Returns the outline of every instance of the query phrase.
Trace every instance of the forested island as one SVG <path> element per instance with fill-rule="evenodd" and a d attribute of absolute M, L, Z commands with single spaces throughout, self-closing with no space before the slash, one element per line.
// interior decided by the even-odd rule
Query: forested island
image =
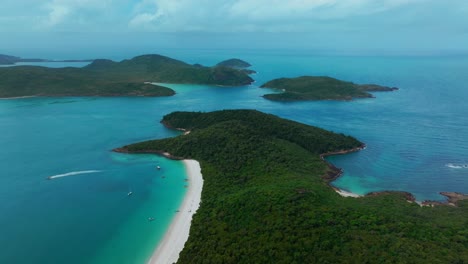
<path fill-rule="evenodd" d="M 280 78 L 269 81 L 261 86 L 261 88 L 272 88 L 281 90 L 281 93 L 267 94 L 262 97 L 267 99 L 277 101 L 297 101 L 320 100 L 351 100 L 354 98 L 371 98 L 374 96 L 368 92 L 385 91 L 393 91 L 399 89 L 394 87 L 389 87 L 372 84 L 365 84 L 361 85 L 350 82 L 342 81 L 334 78 L 322 76 L 301 76 L 303 77 L 291 78 Z"/>
<path fill-rule="evenodd" d="M 51 68 L 35 66 L 24 66 L 4 67 L 0 68 L 0 97 L 39 96 L 168 96 L 173 95 L 174 91 L 168 88 L 149 84 L 149 82 L 179 83 L 188 84 L 202 84 L 228 86 L 235 86 L 248 85 L 254 81 L 242 70 L 226 67 L 208 67 L 191 65 L 184 62 L 160 55 L 143 55 L 119 62 L 102 59 L 95 60 L 90 64 L 82 68 Z"/>
<path fill-rule="evenodd" d="M 87 60 L 54 60 L 35 58 L 23 58 L 15 56 L 0 54 L 0 65 L 13 65 L 17 63 L 26 62 L 91 62 L 94 60 L 85 59 Z"/>
<path fill-rule="evenodd" d="M 251 66 L 251 64 L 247 62 L 240 59 L 234 58 L 233 58 L 221 62 L 216 65 L 218 66 L 222 66 L 236 68 L 247 68 Z"/>
<path fill-rule="evenodd" d="M 130 153 L 170 153 L 172 158 L 197 159 L 201 165 L 204 182 L 201 205 L 193 219 L 189 238 L 179 258 L 179 263 L 426 263 L 468 263 L 468 200 L 459 200 L 456 206 L 421 206 L 408 200 L 408 193 L 389 192 L 357 198 L 344 198 L 337 194 L 324 179 L 333 178 L 338 173 L 321 158 L 321 154 L 335 152 L 341 153 L 362 147 L 363 143 L 352 137 L 327 131 L 253 110 L 226 110 L 208 113 L 176 112 L 165 116 L 161 122 L 168 127 L 187 130 L 191 133 L 173 138 L 147 141 L 122 147 L 115 151 Z"/>

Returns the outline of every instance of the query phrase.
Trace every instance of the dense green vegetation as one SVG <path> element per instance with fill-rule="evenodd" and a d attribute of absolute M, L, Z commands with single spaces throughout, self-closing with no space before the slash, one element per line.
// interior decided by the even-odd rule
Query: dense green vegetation
<path fill-rule="evenodd" d="M 139 82 L 127 82 L 101 79 L 90 75 L 77 73 L 75 68 L 54 69 L 57 75 L 51 74 L 49 68 L 26 66 L 13 67 L 4 68 L 0 68 L 0 97 L 35 96 L 170 96 L 176 94 L 173 90 L 166 87 Z M 23 79 L 18 77 L 23 75 Z"/>
<path fill-rule="evenodd" d="M 236 68 L 247 68 L 251 66 L 251 64 L 245 61 L 239 59 L 233 58 L 234 59 L 229 59 L 221 62 L 216 65 L 218 66 L 222 66 Z"/>
<path fill-rule="evenodd" d="M 243 110 L 202 113 L 175 112 L 164 117 L 162 121 L 166 126 L 191 130 L 190 134 L 173 138 L 148 141 L 127 146 L 117 150 L 124 152 L 168 152 L 177 157 L 190 158 L 200 161 L 204 180 L 201 206 L 193 218 L 189 239 L 179 258 L 179 263 L 385 263 L 468 263 L 468 201 L 459 202 L 459 207 L 440 206 L 434 207 L 423 207 L 406 201 L 404 193 L 389 193 L 372 197 L 354 198 L 342 198 L 321 178 L 331 170 L 320 158 L 319 153 L 363 146 L 354 138 L 254 111 Z"/>
<path fill-rule="evenodd" d="M 0 68 L 0 97 L 7 97 L 37 95 L 43 96 L 84 95 L 129 95 L 152 96 L 171 95 L 175 93 L 168 88 L 157 86 L 150 86 L 144 82 L 188 83 L 233 86 L 250 84 L 253 80 L 243 71 L 226 67 L 203 67 L 190 65 L 183 62 L 159 55 L 142 55 L 126 61 L 116 62 L 109 60 L 96 60 L 84 68 L 50 68 L 34 66 L 21 66 Z"/>
<path fill-rule="evenodd" d="M 374 97 L 368 92 L 375 91 L 392 91 L 398 89 L 372 84 L 361 85 L 350 82 L 342 81 L 329 77 L 301 76 L 303 77 L 291 78 L 281 78 L 270 81 L 262 85 L 261 88 L 269 88 L 280 89 L 283 93 L 268 94 L 264 95 L 264 98 L 278 101 L 290 101 L 313 100 L 350 100 L 354 98 L 369 98 Z"/>

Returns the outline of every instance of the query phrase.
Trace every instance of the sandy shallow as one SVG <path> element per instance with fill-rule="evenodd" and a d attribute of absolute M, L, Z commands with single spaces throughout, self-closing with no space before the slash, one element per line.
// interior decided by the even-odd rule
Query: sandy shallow
<path fill-rule="evenodd" d="M 203 179 L 199 162 L 195 160 L 183 160 L 187 173 L 189 179 L 187 192 L 177 214 L 172 221 L 170 226 L 163 239 L 154 252 L 148 263 L 153 264 L 160 264 L 173 263 L 177 261 L 186 241 L 188 240 L 191 222 L 193 216 L 199 207 L 201 200 L 201 195 L 203 184 Z"/>

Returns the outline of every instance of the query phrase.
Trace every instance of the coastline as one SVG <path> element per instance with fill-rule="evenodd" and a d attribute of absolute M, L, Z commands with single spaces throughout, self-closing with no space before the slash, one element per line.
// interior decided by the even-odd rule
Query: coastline
<path fill-rule="evenodd" d="M 321 154 L 320 157 L 327 165 L 329 169 L 322 177 L 332 189 L 342 197 L 348 197 L 357 198 L 373 196 L 396 193 L 403 195 L 408 202 L 420 204 L 418 205 L 423 206 L 457 206 L 457 202 L 464 200 L 468 200 L 468 194 L 453 192 L 441 192 L 439 193 L 447 198 L 446 201 L 433 201 L 429 200 L 421 201 L 417 201 L 415 197 L 411 193 L 403 191 L 390 191 L 392 190 L 384 191 L 372 192 L 362 195 L 343 190 L 332 185 L 332 182 L 339 178 L 343 174 L 343 170 L 337 167 L 325 159 L 326 156 L 338 155 L 342 155 L 359 151 L 363 150 L 367 147 L 364 143 L 362 146 L 347 150 L 343 150 L 335 152 L 329 152 Z"/>
<path fill-rule="evenodd" d="M 188 189 L 183 201 L 162 240 L 157 247 L 147 263 L 154 264 L 163 264 L 167 263 L 169 264 L 177 262 L 180 253 L 183 249 L 186 241 L 188 240 L 191 223 L 193 217 L 200 205 L 203 182 L 201 171 L 200 163 L 195 160 L 184 159 L 183 162 L 185 166 L 187 174 L 189 180 Z"/>
<path fill-rule="evenodd" d="M 343 197 L 351 197 L 356 198 L 363 197 L 363 195 L 361 195 L 340 189 L 332 185 L 332 182 L 336 180 L 338 178 L 343 174 L 343 170 L 342 169 L 337 167 L 331 163 L 326 160 L 325 157 L 335 155 L 342 155 L 354 152 L 360 151 L 366 148 L 366 147 L 365 143 L 360 146 L 352 149 L 333 152 L 329 152 L 321 154 L 320 155 L 321 160 L 326 163 L 329 169 L 322 177 L 333 190 L 337 193 Z"/>
<path fill-rule="evenodd" d="M 326 160 L 325 157 L 335 155 L 344 155 L 350 153 L 357 152 L 366 149 L 367 145 L 363 144 L 361 146 L 347 150 L 342 150 L 334 152 L 330 152 L 324 153 L 320 155 L 321 160 L 325 162 L 330 170 L 326 174 L 322 175 L 322 177 L 332 189 L 342 197 L 348 197 L 357 198 L 381 195 L 395 193 L 402 194 L 408 202 L 414 202 L 418 203 L 413 195 L 410 193 L 402 191 L 386 191 L 372 192 L 362 195 L 343 190 L 332 185 L 332 182 L 339 178 L 343 173 L 343 169 L 337 167 L 331 163 Z M 445 203 L 439 203 L 441 205 Z"/>

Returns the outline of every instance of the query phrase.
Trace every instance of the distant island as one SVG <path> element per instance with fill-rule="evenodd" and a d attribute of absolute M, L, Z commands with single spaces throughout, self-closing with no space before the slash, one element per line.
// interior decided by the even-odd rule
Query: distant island
<path fill-rule="evenodd" d="M 159 55 L 143 55 L 119 62 L 99 58 L 83 68 L 51 68 L 35 66 L 0 67 L 0 97 L 41 96 L 169 96 L 174 94 L 174 90 L 164 87 L 149 84 L 153 82 L 218 85 L 223 86 L 239 86 L 251 84 L 254 80 L 241 70 L 227 67 L 206 67 L 199 65 L 194 66 L 178 60 Z"/>
<path fill-rule="evenodd" d="M 361 85 L 350 82 L 342 81 L 334 78 L 321 76 L 301 76 L 303 77 L 291 78 L 280 78 L 269 81 L 261 86 L 261 88 L 272 88 L 281 90 L 281 93 L 267 94 L 262 97 L 267 99 L 277 101 L 298 101 L 321 100 L 351 100 L 355 98 L 371 98 L 374 96 L 368 92 L 385 91 L 393 91 L 399 88 L 382 86 L 373 84 L 367 84 Z"/>
<path fill-rule="evenodd" d="M 90 62 L 94 61 L 90 59 L 84 60 L 51 60 L 47 59 L 29 58 L 24 58 L 8 55 L 0 54 L 0 65 L 13 65 L 17 63 L 24 62 Z"/>
<path fill-rule="evenodd" d="M 339 176 L 339 171 L 321 158 L 322 154 L 344 153 L 361 149 L 364 144 L 353 137 L 335 133 L 253 110 L 226 110 L 207 113 L 175 112 L 165 116 L 161 122 L 168 127 L 186 131 L 185 135 L 172 138 L 147 141 L 122 147 L 114 151 L 126 153 L 156 153 L 175 159 L 194 159 L 200 162 L 204 181 L 200 208 L 194 216 L 190 230 L 190 235 L 177 263 L 388 263 L 452 263 L 468 263 L 467 223 L 468 215 L 468 200 L 457 199 L 456 206 L 421 206 L 415 202 L 411 194 L 398 192 L 375 193 L 359 198 L 345 198 L 336 193 L 326 182 Z"/>
<path fill-rule="evenodd" d="M 251 69 L 246 69 L 251 66 L 253 66 L 251 64 L 245 61 L 239 59 L 233 58 L 234 59 L 229 59 L 221 62 L 216 65 L 222 67 L 227 67 L 231 68 L 238 69 L 247 74 L 253 74 L 257 73 L 256 71 Z"/>

